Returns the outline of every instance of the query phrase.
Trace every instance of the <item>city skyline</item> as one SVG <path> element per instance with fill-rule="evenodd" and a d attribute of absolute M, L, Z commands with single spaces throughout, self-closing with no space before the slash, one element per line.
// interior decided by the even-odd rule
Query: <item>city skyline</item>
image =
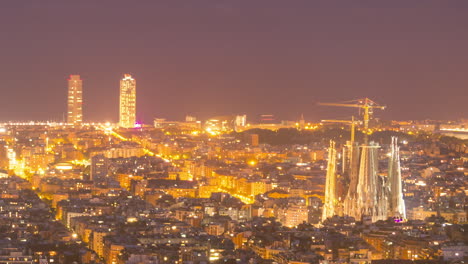
<path fill-rule="evenodd" d="M 454 119 L 466 117 L 467 110 L 463 93 L 468 84 L 465 74 L 467 33 L 466 2 L 445 2 L 427 1 L 424 6 L 402 2 L 343 5 L 304 2 L 286 3 L 275 1 L 253 3 L 209 2 L 201 4 L 185 3 L 143 3 L 137 6 L 121 5 L 109 5 L 104 2 L 90 4 L 85 2 L 68 4 L 8 3 L 0 12 L 6 38 L 2 52 L 3 63 L 0 70 L 5 95 L 10 99 L 0 106 L 0 120 L 62 120 L 66 110 L 63 79 L 71 73 L 80 74 L 86 83 L 83 108 L 85 121 L 118 121 L 118 96 L 115 92 L 116 80 L 122 73 L 129 72 L 139 80 L 139 120 L 149 123 L 155 116 L 181 120 L 187 114 L 203 118 L 221 114 L 272 114 L 286 120 L 296 119 L 303 113 L 308 120 L 349 116 L 347 109 L 326 109 L 316 106 L 317 102 L 340 101 L 356 98 L 369 97 L 390 108 L 377 115 L 385 119 Z M 124 23 L 119 18 L 126 13 L 130 19 Z M 75 19 L 85 15 L 88 20 Z M 47 60 L 48 68 L 41 66 Z"/>
<path fill-rule="evenodd" d="M 123 74 L 124 78 L 120 79 L 119 94 L 118 122 L 119 126 L 125 128 L 130 128 L 134 127 L 138 124 L 152 124 L 154 120 L 162 117 L 156 116 L 145 122 L 141 119 L 137 119 L 136 104 L 136 81 L 131 74 Z M 68 84 L 67 109 L 66 120 L 64 113 L 62 119 L 40 120 L 27 120 L 42 122 L 42 121 L 64 123 L 75 125 L 83 123 L 83 111 L 82 107 L 83 101 L 82 97 L 83 95 L 82 81 L 79 75 L 69 75 Z M 285 121 L 291 121 L 304 122 L 304 115 L 302 112 L 300 117 L 294 117 L 290 120 L 283 120 L 277 119 L 275 115 L 268 114 L 266 115 L 260 112 L 250 116 L 249 123 L 263 123 L 263 116 L 271 116 L 271 122 L 275 123 Z M 360 104 L 362 100 L 369 100 L 369 98 L 362 98 L 364 99 L 349 100 L 341 102 L 329 103 L 318 102 L 317 104 L 322 106 L 337 105 L 344 103 L 348 104 L 352 102 Z M 213 113 L 209 116 L 200 119 L 203 120 L 208 120 L 213 117 L 222 116 L 218 113 Z M 178 121 L 188 117 L 197 119 L 188 113 L 183 116 L 179 116 Z M 104 122 L 109 123 L 111 119 L 92 121 L 93 122 L 102 123 Z M 349 112 L 347 118 L 354 118 L 355 113 Z M 223 116 L 240 116 L 232 112 Z M 386 106 L 378 105 L 376 107 L 382 110 L 386 109 Z M 247 120 L 247 115 L 243 115 L 245 125 Z M 324 120 L 312 120 L 318 122 L 320 122 Z M 464 117 L 450 120 L 462 119 Z M 363 114 L 359 110 L 359 115 Z M 8 120 L 10 123 L 12 120 Z"/>
<path fill-rule="evenodd" d="M 201 1 L 50 1 L 6 1 L 0 9 L 0 28 L 2 32 L 0 74 L 3 101 L 0 105 L 0 263 L 53 264 L 287 264 L 298 263 L 321 264 L 466 263 L 468 259 L 468 88 L 468 0 L 383 1 L 350 1 L 270 0 L 248 1 L 211 0 Z"/>

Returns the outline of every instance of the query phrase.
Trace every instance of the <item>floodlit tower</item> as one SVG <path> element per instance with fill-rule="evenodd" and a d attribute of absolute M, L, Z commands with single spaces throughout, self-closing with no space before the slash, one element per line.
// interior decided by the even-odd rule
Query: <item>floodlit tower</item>
<path fill-rule="evenodd" d="M 304 116 L 302 113 L 300 119 L 298 123 L 299 125 L 299 129 L 303 130 L 305 127 L 305 121 Z"/>
<path fill-rule="evenodd" d="M 364 216 L 370 217 L 373 222 L 380 220 L 385 220 L 387 217 L 387 207 L 386 192 L 384 186 L 383 179 L 378 176 L 378 151 L 379 145 L 371 141 L 369 144 L 360 146 L 361 149 L 359 165 L 359 172 L 356 179 L 351 179 L 350 187 L 344 206 L 345 214 L 353 217 L 359 221 Z"/>
<path fill-rule="evenodd" d="M 131 74 L 125 74 L 123 79 L 120 82 L 120 116 L 119 123 L 121 127 L 126 128 L 131 128 L 135 127 L 136 119 L 136 80 L 132 78 Z"/>
<path fill-rule="evenodd" d="M 390 217 L 399 217 L 406 218 L 405 205 L 403 198 L 402 186 L 401 171 L 400 162 L 398 141 L 396 137 L 392 137 L 392 141 L 390 151 L 389 161 L 388 168 L 388 187 L 390 195 L 389 200 L 389 211 Z"/>
<path fill-rule="evenodd" d="M 80 75 L 70 75 L 70 77 L 68 80 L 68 103 L 67 122 L 68 124 L 77 125 L 81 124 L 82 120 L 82 80 L 80 79 Z"/>
<path fill-rule="evenodd" d="M 343 146 L 342 153 L 342 165 L 341 172 L 344 177 L 345 183 L 349 183 L 351 176 L 353 170 L 355 175 L 356 173 L 357 164 L 353 161 L 358 161 L 358 148 L 355 142 L 355 127 L 358 122 L 354 120 L 354 116 L 352 116 L 351 120 L 321 120 L 322 123 L 342 123 L 349 124 L 351 128 L 350 140 L 346 142 L 347 143 Z M 348 186 L 348 184 L 345 185 Z"/>
<path fill-rule="evenodd" d="M 342 175 L 340 183 L 343 187 L 341 192 L 339 195 L 342 201 L 345 201 L 349 189 L 356 190 L 357 186 L 358 177 L 359 169 L 359 158 L 360 150 L 359 145 L 355 142 L 351 141 L 347 141 L 342 150 L 342 164 L 341 173 Z"/>
<path fill-rule="evenodd" d="M 330 141 L 330 146 L 328 150 L 328 161 L 326 178 L 325 193 L 325 201 L 323 207 L 322 217 L 322 221 L 326 220 L 327 218 L 332 217 L 336 214 L 336 210 L 335 206 L 337 205 L 336 192 L 336 150 L 334 141 Z"/>

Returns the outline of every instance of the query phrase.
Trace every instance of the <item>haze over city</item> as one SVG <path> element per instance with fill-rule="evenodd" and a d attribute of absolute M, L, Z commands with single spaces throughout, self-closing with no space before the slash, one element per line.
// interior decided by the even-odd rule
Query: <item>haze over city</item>
<path fill-rule="evenodd" d="M 321 1 L 140 1 L 133 3 L 126 1 L 9 1 L 2 4 L 0 11 L 0 28 L 2 33 L 0 74 L 3 100 L 0 106 L 0 121 L 21 120 L 64 120 L 66 112 L 67 79 L 70 74 L 79 74 L 83 80 L 84 121 L 118 121 L 119 81 L 125 73 L 131 73 L 137 81 L 137 119 L 150 124 L 155 116 L 182 120 L 187 113 L 202 118 L 228 114 L 247 114 L 248 118 L 263 114 L 273 114 L 280 119 L 295 120 L 302 114 L 309 120 L 351 116 L 346 109 L 317 107 L 316 103 L 322 101 L 340 101 L 368 97 L 390 107 L 378 115 L 384 119 L 454 119 L 466 117 L 467 106 L 468 32 L 468 1 L 426 1 L 422 3 L 403 1 L 362 1 L 358 3 Z"/>

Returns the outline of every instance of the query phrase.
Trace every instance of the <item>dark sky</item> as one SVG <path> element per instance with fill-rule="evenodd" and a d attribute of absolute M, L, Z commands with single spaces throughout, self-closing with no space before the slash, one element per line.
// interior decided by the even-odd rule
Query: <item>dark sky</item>
<path fill-rule="evenodd" d="M 253 0 L 180 0 L 117 1 L 91 0 L 69 1 L 25 0 L 21 1 L 2 1 L 0 9 L 0 85 L 1 92 L 0 121 L 17 120 L 61 120 L 66 110 L 67 77 L 71 74 L 80 74 L 84 82 L 84 118 L 88 121 L 117 121 L 119 80 L 124 73 L 130 73 L 137 79 L 137 106 L 139 119 L 150 122 L 154 116 L 181 120 L 187 113 L 202 118 L 224 114 L 246 113 L 250 119 L 259 114 L 271 113 L 282 119 L 297 119 L 302 112 L 307 120 L 349 117 L 358 110 L 316 106 L 319 101 L 340 101 L 369 97 L 389 107 L 376 115 L 386 119 L 452 119 L 468 117 L 468 0 L 375 1 Z"/>

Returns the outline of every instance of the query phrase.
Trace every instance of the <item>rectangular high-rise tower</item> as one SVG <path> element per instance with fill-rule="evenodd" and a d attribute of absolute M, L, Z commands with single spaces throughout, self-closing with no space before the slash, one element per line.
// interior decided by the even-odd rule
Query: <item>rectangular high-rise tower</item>
<path fill-rule="evenodd" d="M 67 123 L 70 124 L 76 125 L 81 124 L 82 120 L 82 80 L 80 79 L 80 75 L 70 75 L 70 78 L 68 80 L 68 102 Z"/>
<path fill-rule="evenodd" d="M 125 74 L 123 79 L 120 82 L 120 116 L 119 123 L 121 127 L 126 128 L 131 128 L 135 127 L 136 117 L 136 80 L 132 78 L 131 74 Z"/>
<path fill-rule="evenodd" d="M 105 180 L 106 177 L 108 172 L 109 162 L 108 158 L 101 154 L 97 155 L 96 155 L 91 158 L 90 175 L 90 180 L 97 182 Z"/>

